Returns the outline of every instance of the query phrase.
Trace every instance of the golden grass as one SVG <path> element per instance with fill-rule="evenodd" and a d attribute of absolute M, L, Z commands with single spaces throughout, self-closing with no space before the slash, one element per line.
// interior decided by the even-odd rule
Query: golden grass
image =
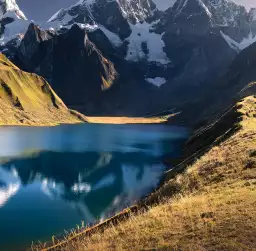
<path fill-rule="evenodd" d="M 47 248 L 36 246 L 32 250 L 98 251 L 103 250 L 187 250 L 195 251 L 218 250 L 242 251 L 247 250 L 256 250 L 256 129 L 256 97 L 248 97 L 237 105 L 237 111 L 240 115 L 239 130 L 217 145 L 215 145 L 192 165 L 188 166 L 184 172 L 167 181 L 154 193 L 141 203 L 148 205 L 148 210 L 142 210 L 138 213 L 132 215 L 118 224 L 114 221 L 106 227 L 96 227 L 89 235 L 87 230 L 81 235 L 71 234 L 62 244 Z"/>
<path fill-rule="evenodd" d="M 198 250 L 253 250 L 256 244 L 255 237 L 255 233 L 256 229 L 253 220 L 256 216 L 255 204 L 256 202 L 256 193 L 254 188 L 247 187 L 226 188 L 224 193 L 216 190 L 199 194 L 191 195 L 185 195 L 178 198 L 165 201 L 160 205 L 153 207 L 147 212 L 143 214 L 131 217 L 125 222 L 115 227 L 110 227 L 103 233 L 99 233 L 95 234 L 90 238 L 71 243 L 60 250 L 90 250 L 94 251 L 99 250 Z"/>
<path fill-rule="evenodd" d="M 25 72 L 21 70 L 13 64 L 2 54 L 0 54 L 0 126 L 3 125 L 48 126 L 52 126 L 65 123 L 69 124 L 85 122 L 101 124 L 151 124 L 166 123 L 172 115 L 160 117 L 144 118 L 120 117 L 87 117 L 75 111 L 69 110 L 44 79 L 35 74 Z M 110 64 L 110 72 L 108 81 L 102 76 L 103 85 L 102 89 L 107 89 L 111 86 L 115 76 L 114 70 Z"/>
<path fill-rule="evenodd" d="M 86 120 L 85 116 L 72 113 L 65 105 L 52 89 L 45 79 L 35 74 L 25 72 L 21 70 L 13 64 L 2 54 L 0 54 L 0 125 L 55 125 L 63 123 L 77 123 L 85 122 Z"/>
<path fill-rule="evenodd" d="M 103 124 L 155 124 L 166 123 L 170 117 L 175 116 L 175 114 L 171 114 L 173 115 L 169 115 L 160 117 L 152 117 L 148 118 L 138 117 L 87 117 L 86 116 L 88 123 Z"/>

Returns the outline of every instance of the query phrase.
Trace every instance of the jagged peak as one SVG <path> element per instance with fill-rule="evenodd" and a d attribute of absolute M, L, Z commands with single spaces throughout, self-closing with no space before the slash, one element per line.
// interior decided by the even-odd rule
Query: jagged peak
<path fill-rule="evenodd" d="M 28 27 L 27 31 L 26 31 L 23 39 L 30 39 L 32 35 L 33 36 L 35 37 L 37 41 L 43 41 L 49 39 L 51 37 L 49 32 L 44 30 L 40 28 L 41 27 L 37 25 L 33 22 L 31 22 Z"/>
<path fill-rule="evenodd" d="M 177 0 L 174 5 L 171 11 L 176 16 L 183 15 L 187 16 L 192 17 L 196 14 L 201 14 L 205 13 L 210 19 L 212 26 L 238 26 L 240 22 L 242 15 L 246 20 L 250 14 L 250 11 L 246 10 L 244 6 L 237 4 L 230 0 Z"/>
<path fill-rule="evenodd" d="M 73 5 L 68 8 L 64 9 L 63 8 L 56 12 L 48 21 L 48 22 L 52 22 L 57 20 L 61 20 L 63 19 L 65 15 L 70 14 L 69 15 L 73 16 L 74 12 L 79 8 L 82 10 L 86 10 L 90 16 L 91 19 L 94 20 L 93 10 L 95 6 L 100 6 L 108 4 L 116 5 L 117 9 L 122 13 L 123 17 L 129 19 L 134 22 L 139 22 L 144 20 L 154 15 L 154 14 L 158 9 L 156 8 L 156 4 L 151 0 L 115 0 L 111 1 L 103 0 L 81 0 L 74 5 Z"/>

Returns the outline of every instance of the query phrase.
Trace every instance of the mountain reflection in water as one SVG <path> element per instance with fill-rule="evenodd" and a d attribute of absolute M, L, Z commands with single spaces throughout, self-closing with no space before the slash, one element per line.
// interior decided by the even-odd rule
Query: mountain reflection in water
<path fill-rule="evenodd" d="M 6 187 L 13 191 L 13 196 L 20 186 L 26 186 L 35 182 L 39 182 L 42 184 L 41 188 L 44 193 L 52 199 L 60 198 L 73 204 L 80 212 L 86 222 L 90 222 L 95 221 L 98 217 L 103 218 L 106 213 L 127 205 L 139 198 L 151 189 L 156 186 L 164 170 L 164 166 L 160 163 L 158 159 L 142 152 L 128 153 L 120 153 L 116 152 L 108 153 L 87 152 L 83 153 L 59 152 L 43 152 L 39 153 L 35 153 L 28 157 L 15 158 L 2 165 L 2 169 L 19 178 L 14 183 L 9 183 Z"/>
<path fill-rule="evenodd" d="M 74 227 L 82 221 L 88 224 L 107 217 L 134 203 L 155 188 L 163 175 L 165 168 L 161 161 L 161 157 L 168 152 L 177 157 L 180 147 L 187 136 L 185 129 L 174 127 L 149 126 L 145 127 L 127 126 L 94 126 L 88 126 L 65 126 L 50 129 L 46 128 L 35 129 L 19 128 L 13 128 L 0 130 L 0 137 L 6 141 L 0 145 L 0 250 L 18 250 L 17 247 L 25 247 L 35 240 L 44 241 L 50 239 L 53 234 L 59 234 Z M 16 141 L 13 141 L 13 134 L 17 135 Z M 97 134 L 104 135 L 104 140 Z"/>

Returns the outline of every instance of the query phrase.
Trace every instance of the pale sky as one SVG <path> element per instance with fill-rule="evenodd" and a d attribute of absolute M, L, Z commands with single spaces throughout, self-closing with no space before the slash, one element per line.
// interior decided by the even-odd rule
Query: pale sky
<path fill-rule="evenodd" d="M 16 0 L 17 3 L 28 19 L 31 19 L 37 21 L 46 21 L 61 8 L 66 8 L 78 2 L 78 0 Z"/>
<path fill-rule="evenodd" d="M 246 6 L 247 8 L 248 9 L 252 7 L 256 7 L 256 0 L 232 0 L 238 4 Z"/>
<path fill-rule="evenodd" d="M 77 2 L 79 1 L 77 0 L 16 0 L 17 3 L 20 7 L 23 12 L 24 12 L 28 19 L 31 19 L 37 21 L 45 21 L 49 19 L 53 14 L 61 8 L 64 7 L 68 7 Z M 256 0 L 232 0 L 237 3 L 245 6 L 249 9 L 251 7 L 256 7 Z M 166 3 L 168 1 L 174 1 L 172 0 L 154 0 L 155 2 L 157 1 Z"/>

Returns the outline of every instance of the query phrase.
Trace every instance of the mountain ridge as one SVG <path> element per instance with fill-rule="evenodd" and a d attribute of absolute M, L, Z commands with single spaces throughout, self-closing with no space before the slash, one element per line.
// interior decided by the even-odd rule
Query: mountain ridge
<path fill-rule="evenodd" d="M 182 112 L 189 121 L 189 116 L 197 112 L 198 107 L 208 105 L 204 96 L 210 96 L 209 100 L 216 101 L 212 94 L 218 91 L 220 79 L 225 75 L 236 56 L 245 50 L 256 38 L 256 29 L 253 10 L 247 11 L 244 7 L 225 0 L 216 1 L 210 0 L 181 0 L 173 1 L 169 8 L 163 11 L 158 9 L 154 1 L 116 1 L 97 0 L 93 1 L 80 1 L 71 7 L 57 13 L 48 23 L 50 29 L 46 29 L 35 24 L 31 24 L 18 43 L 4 44 L 1 49 L 23 70 L 36 73 L 46 78 L 54 89 L 67 105 L 87 115 L 94 116 L 148 116 L 152 114 L 161 114 L 166 111 Z M 85 44 L 93 44 L 90 50 Z M 245 82 L 241 89 L 249 84 Z M 94 56 L 88 51 L 94 51 Z"/>
<path fill-rule="evenodd" d="M 0 54 L 0 125 L 54 125 L 62 123 L 79 123 L 87 121 L 84 115 L 75 114 L 69 110 L 59 97 L 55 93 L 47 82 L 42 78 L 32 73 L 27 73 L 22 71 L 8 60 L 3 54 Z"/>

